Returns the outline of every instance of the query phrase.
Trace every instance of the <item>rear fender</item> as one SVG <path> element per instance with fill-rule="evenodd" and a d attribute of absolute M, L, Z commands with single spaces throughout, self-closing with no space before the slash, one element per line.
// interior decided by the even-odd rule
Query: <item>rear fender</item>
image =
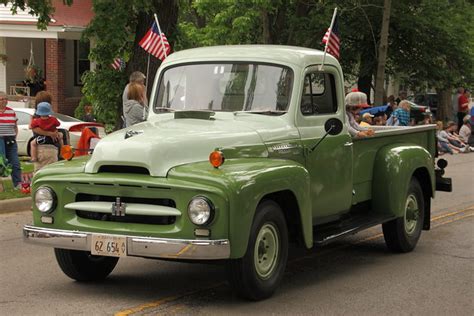
<path fill-rule="evenodd" d="M 413 176 L 417 177 L 425 193 L 426 203 L 429 213 L 429 198 L 433 196 L 434 189 L 434 171 L 433 160 L 429 152 L 422 147 L 408 144 L 395 144 L 382 147 L 377 153 L 374 164 L 372 192 L 372 209 L 376 212 L 392 215 L 399 217 L 403 216 L 405 204 L 406 196 L 410 180 Z"/>

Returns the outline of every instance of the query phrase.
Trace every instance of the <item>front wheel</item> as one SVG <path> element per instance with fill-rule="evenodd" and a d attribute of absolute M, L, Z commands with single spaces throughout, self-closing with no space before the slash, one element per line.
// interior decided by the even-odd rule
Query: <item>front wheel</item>
<path fill-rule="evenodd" d="M 422 229 L 424 217 L 424 210 L 425 206 L 422 189 L 417 179 L 413 177 L 410 182 L 405 202 L 404 216 L 388 222 L 382 225 L 384 237 L 387 247 L 394 252 L 409 252 L 414 249 L 420 237 Z"/>
<path fill-rule="evenodd" d="M 246 252 L 243 258 L 231 260 L 228 265 L 229 280 L 234 291 L 241 297 L 252 300 L 261 300 L 269 297 L 272 295 L 282 279 L 285 269 L 288 256 L 288 235 L 286 221 L 281 209 L 277 203 L 268 200 L 259 204 L 257 208 L 254 220 L 251 227 L 250 236 Z"/>
<path fill-rule="evenodd" d="M 105 279 L 114 269 L 119 259 L 115 257 L 97 256 L 90 255 L 91 252 L 54 248 L 56 259 L 62 271 L 69 277 L 75 280 L 84 282 L 91 281 L 99 281 Z"/>

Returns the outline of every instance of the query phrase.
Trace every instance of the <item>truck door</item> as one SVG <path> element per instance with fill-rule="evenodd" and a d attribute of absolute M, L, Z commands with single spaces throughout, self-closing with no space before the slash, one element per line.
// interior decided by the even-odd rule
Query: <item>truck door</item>
<path fill-rule="evenodd" d="M 296 123 L 300 132 L 302 142 L 306 149 L 305 164 L 311 176 L 311 193 L 313 217 L 313 224 L 322 223 L 333 220 L 350 209 L 352 197 L 352 141 L 345 124 L 343 79 L 341 74 L 336 67 L 325 66 L 324 72 L 319 71 L 317 67 L 308 68 L 304 74 L 304 81 L 298 113 L 296 115 Z M 324 126 L 327 121 L 334 118 L 340 120 L 343 124 L 342 132 L 336 135 L 327 135 L 312 152 L 311 150 L 322 138 L 326 132 Z"/>

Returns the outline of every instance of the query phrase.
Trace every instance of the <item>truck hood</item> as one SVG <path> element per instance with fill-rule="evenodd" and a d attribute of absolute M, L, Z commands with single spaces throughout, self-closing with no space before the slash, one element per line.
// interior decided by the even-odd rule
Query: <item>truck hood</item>
<path fill-rule="evenodd" d="M 127 167 L 141 167 L 147 169 L 151 176 L 166 177 L 170 168 L 189 163 L 208 160 L 209 154 L 216 148 L 223 148 L 226 158 L 247 157 L 268 157 L 268 152 L 260 134 L 269 135 L 268 130 L 278 131 L 287 138 L 290 133 L 286 130 L 290 128 L 285 121 L 278 117 L 271 117 L 253 114 L 234 115 L 233 113 L 219 113 L 208 119 L 186 118 L 175 118 L 173 114 L 167 114 L 154 115 L 147 121 L 110 134 L 99 142 L 85 168 L 85 173 L 96 173 L 113 166 L 124 166 L 121 171 L 125 171 Z M 101 166 L 107 166 L 102 170 Z"/>

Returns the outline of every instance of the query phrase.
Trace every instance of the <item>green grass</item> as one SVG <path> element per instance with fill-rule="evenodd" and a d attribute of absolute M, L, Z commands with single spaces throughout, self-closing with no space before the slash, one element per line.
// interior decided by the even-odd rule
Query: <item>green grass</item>
<path fill-rule="evenodd" d="M 29 163 L 29 162 L 22 161 L 21 163 L 22 173 L 32 173 L 34 171 L 34 167 L 33 163 Z"/>
<path fill-rule="evenodd" d="M 19 198 L 28 197 L 31 195 L 22 193 L 20 190 L 14 190 L 13 185 L 13 184 L 10 178 L 0 178 L 1 183 L 3 186 L 3 192 L 0 192 L 0 200 L 12 199 Z M 34 167 L 32 163 L 21 161 L 22 173 L 32 173 L 34 169 Z"/>

